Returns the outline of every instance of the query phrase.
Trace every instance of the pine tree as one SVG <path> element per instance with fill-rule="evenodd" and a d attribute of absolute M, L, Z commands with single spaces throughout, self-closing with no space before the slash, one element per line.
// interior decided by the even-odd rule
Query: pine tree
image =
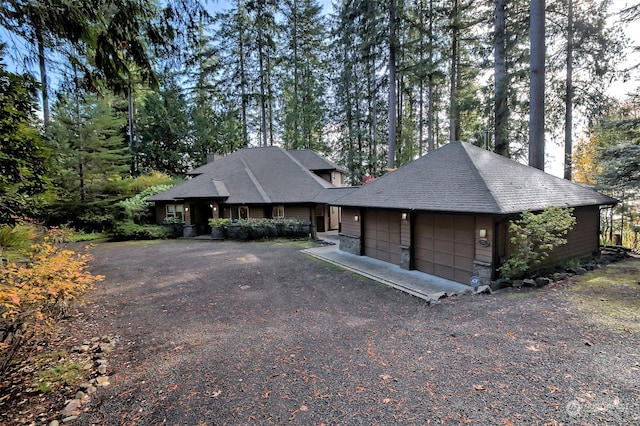
<path fill-rule="evenodd" d="M 115 107 L 115 98 L 108 96 L 101 98 L 91 94 L 78 92 L 71 96 L 61 96 L 54 105 L 52 112 L 51 140 L 54 145 L 58 165 L 55 169 L 54 181 L 57 187 L 62 189 L 62 199 L 84 202 L 101 200 L 109 191 L 108 186 L 126 175 L 129 168 L 129 150 L 123 135 L 123 129 L 126 122 L 126 115 L 117 111 Z"/>
<path fill-rule="evenodd" d="M 324 88 L 328 82 L 325 78 L 328 68 L 326 60 L 326 51 L 325 40 L 328 35 L 325 31 L 325 21 L 321 14 L 321 8 L 315 0 L 285 0 L 282 5 L 283 20 L 281 24 L 281 34 L 283 38 L 283 49 L 279 52 L 282 86 L 282 141 L 285 149 L 310 149 L 320 152 L 327 153 L 329 149 L 323 139 L 325 119 Z"/>

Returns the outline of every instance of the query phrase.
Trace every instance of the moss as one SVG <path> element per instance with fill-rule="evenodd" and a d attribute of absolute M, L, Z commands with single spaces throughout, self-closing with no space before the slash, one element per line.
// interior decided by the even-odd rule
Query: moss
<path fill-rule="evenodd" d="M 572 301 L 576 302 L 580 309 L 591 316 L 594 321 L 601 326 L 613 331 L 640 333 L 640 319 L 637 314 L 640 310 L 640 287 L 639 283 L 640 271 L 640 260 L 635 258 L 617 263 L 611 264 L 604 268 L 596 270 L 584 275 L 573 285 L 569 289 L 569 296 Z"/>

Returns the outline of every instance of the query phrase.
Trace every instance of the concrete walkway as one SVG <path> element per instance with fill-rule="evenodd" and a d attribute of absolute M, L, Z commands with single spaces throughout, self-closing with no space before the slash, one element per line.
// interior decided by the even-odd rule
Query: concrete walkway
<path fill-rule="evenodd" d="M 442 297 L 458 294 L 473 293 L 473 287 L 414 270 L 405 270 L 396 265 L 365 256 L 358 256 L 339 250 L 339 241 L 337 231 L 318 233 L 318 238 L 325 241 L 327 245 L 306 249 L 302 251 L 311 256 L 341 267 L 389 286 L 426 300 L 430 303 L 434 303 Z"/>

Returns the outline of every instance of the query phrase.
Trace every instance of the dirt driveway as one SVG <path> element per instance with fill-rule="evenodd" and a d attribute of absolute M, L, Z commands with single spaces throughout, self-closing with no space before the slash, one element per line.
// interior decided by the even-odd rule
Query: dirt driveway
<path fill-rule="evenodd" d="M 110 384 L 93 395 L 90 409 L 80 417 L 77 424 L 210 424 L 295 424 L 306 425 L 469 424 L 476 425 L 637 424 L 640 420 L 639 335 L 611 332 L 598 327 L 564 296 L 566 284 L 535 290 L 510 290 L 491 295 L 455 297 L 429 307 L 421 300 L 304 256 L 297 245 L 285 244 L 181 241 L 154 243 L 104 243 L 93 247 L 92 271 L 106 276 L 93 293 L 93 304 L 84 308 L 83 319 L 76 325 L 87 334 L 119 336 L 115 351 L 109 354 Z"/>

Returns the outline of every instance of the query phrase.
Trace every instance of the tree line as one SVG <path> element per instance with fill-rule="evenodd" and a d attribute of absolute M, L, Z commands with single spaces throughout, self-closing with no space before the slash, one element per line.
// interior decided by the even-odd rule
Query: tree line
<path fill-rule="evenodd" d="M 557 143 L 565 146 L 565 179 L 576 175 L 573 146 L 579 139 L 577 131 L 586 128 L 593 139 L 604 127 L 618 132 L 611 145 L 637 145 L 636 123 L 622 116 L 629 108 L 606 94 L 612 79 L 633 76 L 638 64 L 621 69 L 628 42 L 619 30 L 638 20 L 638 6 L 614 14 L 612 1 L 563 0 L 535 9 L 532 1 L 408 0 L 337 0 L 328 14 L 316 0 L 233 0 L 224 8 L 195 0 L 102 0 L 89 4 L 59 0 L 3 0 L 0 21 L 5 37 L 3 56 L 22 66 L 25 72 L 10 73 L 3 63 L 3 73 L 15 82 L 6 87 L 2 114 L 18 123 L 2 134 L 14 134 L 3 148 L 3 207 L 6 215 L 28 205 L 30 210 L 57 205 L 59 211 L 75 211 L 64 207 L 70 203 L 82 209 L 89 205 L 104 206 L 131 194 L 130 180 L 157 172 L 180 177 L 189 169 L 204 163 L 208 153 L 226 154 L 247 146 L 280 145 L 287 149 L 312 149 L 332 158 L 347 170 L 350 183 L 359 185 L 365 177 L 377 177 L 448 142 L 461 139 L 517 160 L 525 158 L 529 150 L 530 112 L 533 108 L 530 76 L 532 55 L 544 58 L 543 144 Z M 542 11 L 543 53 L 531 43 L 534 11 Z M 9 106 L 10 89 L 21 99 L 20 117 Z"/>

